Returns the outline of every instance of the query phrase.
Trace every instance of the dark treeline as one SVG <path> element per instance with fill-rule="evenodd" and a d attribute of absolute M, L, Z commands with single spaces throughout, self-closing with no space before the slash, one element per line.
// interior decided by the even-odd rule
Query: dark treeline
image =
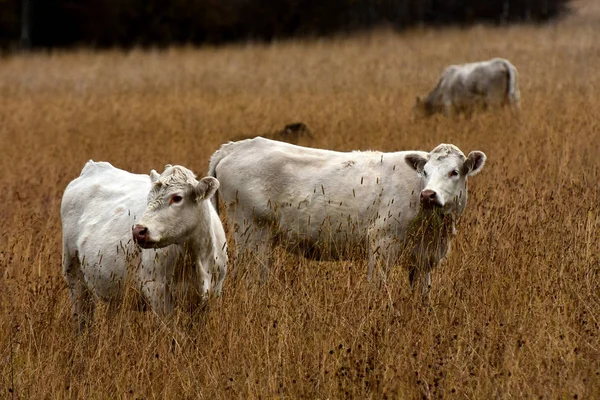
<path fill-rule="evenodd" d="M 176 43 L 217 43 L 247 39 L 269 40 L 275 38 L 305 35 L 322 35 L 351 31 L 385 25 L 400 29 L 416 25 L 468 24 L 480 21 L 495 23 L 508 23 L 518 21 L 542 22 L 558 16 L 566 11 L 569 0 L 86 0 L 0 0 L 0 46 L 13 48 L 20 45 L 38 47 L 65 47 L 77 45 L 104 47 L 110 46 L 165 45 Z"/>

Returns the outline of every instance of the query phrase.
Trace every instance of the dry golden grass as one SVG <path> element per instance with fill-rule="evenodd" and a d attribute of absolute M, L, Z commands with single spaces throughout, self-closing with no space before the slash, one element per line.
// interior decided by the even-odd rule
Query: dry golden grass
<path fill-rule="evenodd" d="M 29 398 L 340 398 L 600 398 L 600 212 L 599 203 L 600 141 L 600 44 L 596 20 L 588 15 L 541 27 L 529 26 L 411 31 L 403 34 L 381 32 L 350 38 L 213 48 L 121 53 L 83 51 L 8 57 L 0 61 L 0 272 L 0 397 Z M 411 298 L 406 271 L 399 265 L 383 290 L 366 283 L 366 263 L 317 263 L 278 253 L 273 275 L 265 286 L 226 283 L 223 298 L 211 302 L 208 312 L 191 315 L 181 311 L 163 323 L 151 314 L 124 310 L 111 317 L 102 307 L 89 334 L 77 338 L 71 327 L 70 301 L 61 274 L 61 229 L 59 211 L 62 192 L 88 159 L 105 160 L 130 171 L 146 173 L 167 163 L 180 163 L 204 175 L 211 153 L 232 136 L 272 131 L 297 120 L 309 124 L 320 147 L 335 149 L 429 150 L 441 142 L 455 143 L 465 152 L 479 148 L 489 156 L 485 170 L 470 182 L 471 197 L 450 255 L 433 274 L 432 309 L 423 309 Z M 500 112 L 476 116 L 468 121 L 437 118 L 413 122 L 410 111 L 416 95 L 426 93 L 446 64 L 495 57 L 508 57 L 519 68 L 523 114 L 519 123 Z"/>

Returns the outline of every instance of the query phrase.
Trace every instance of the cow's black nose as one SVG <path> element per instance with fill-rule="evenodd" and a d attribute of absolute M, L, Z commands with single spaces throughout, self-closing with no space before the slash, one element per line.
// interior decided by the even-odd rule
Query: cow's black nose
<path fill-rule="evenodd" d="M 139 243 L 141 242 L 145 242 L 147 240 L 148 236 L 148 228 L 144 226 L 138 225 L 137 225 L 133 228 L 132 232 L 134 240 Z"/>
<path fill-rule="evenodd" d="M 435 200 L 437 195 L 435 191 L 430 189 L 426 189 L 421 192 L 421 201 L 424 202 L 430 202 Z"/>

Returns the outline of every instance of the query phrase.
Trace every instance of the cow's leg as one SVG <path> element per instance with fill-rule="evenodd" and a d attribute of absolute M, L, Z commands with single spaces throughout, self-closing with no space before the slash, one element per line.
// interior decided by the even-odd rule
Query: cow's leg
<path fill-rule="evenodd" d="M 368 265 L 367 278 L 369 282 L 374 281 L 379 281 L 386 282 L 389 267 L 398 263 L 399 257 L 399 247 L 393 238 L 386 236 L 378 237 L 369 242 Z"/>
<path fill-rule="evenodd" d="M 198 281 L 202 283 L 204 287 L 200 288 L 201 297 L 206 297 L 207 294 L 212 293 L 218 296 L 221 295 L 223 283 L 226 273 L 226 263 L 222 260 L 214 260 L 212 257 L 209 259 L 201 261 L 197 261 L 196 266 L 198 273 Z"/>
<path fill-rule="evenodd" d="M 513 117 L 515 117 L 518 121 L 520 118 L 520 104 L 519 100 L 515 100 L 511 99 L 511 101 L 509 105 L 510 111 Z"/>
<path fill-rule="evenodd" d="M 152 309 L 158 316 L 162 318 L 172 312 L 173 308 L 173 299 L 167 284 L 163 279 L 159 279 L 157 280 L 147 281 L 142 284 L 141 289 L 141 293 Z"/>
<path fill-rule="evenodd" d="M 413 264 L 409 269 L 409 280 L 411 288 L 414 294 L 419 289 L 423 302 L 428 304 L 431 285 L 431 271 L 420 266 Z M 418 289 L 415 287 L 418 286 Z"/>
<path fill-rule="evenodd" d="M 448 101 L 443 103 L 443 112 L 445 116 L 449 118 L 453 118 L 456 114 L 456 111 L 454 105 L 452 104 L 453 103 Z"/>
<path fill-rule="evenodd" d="M 205 298 L 212 289 L 212 270 L 208 268 L 209 262 L 196 261 L 196 270 L 198 274 L 196 281 L 200 283 L 200 287 L 198 289 L 199 293 L 202 298 Z"/>
<path fill-rule="evenodd" d="M 256 225 L 250 238 L 249 243 L 249 249 L 253 255 L 253 259 L 260 265 L 260 284 L 264 283 L 267 280 L 271 270 L 273 255 L 273 233 L 271 225 L 267 224 L 262 224 L 260 225 Z"/>
<path fill-rule="evenodd" d="M 227 272 L 227 268 L 225 263 L 220 261 L 218 261 L 216 265 L 216 271 L 214 293 L 218 296 L 220 296 L 222 292 L 223 283 Z"/>
<path fill-rule="evenodd" d="M 72 311 L 75 328 L 78 333 L 80 333 L 90 326 L 92 321 L 95 309 L 95 302 L 85 283 L 83 274 L 81 268 L 81 264 L 76 254 L 70 254 L 66 246 L 63 249 L 63 261 L 62 259 L 63 273 L 68 287 L 69 293 L 72 303 Z"/>
<path fill-rule="evenodd" d="M 462 109 L 464 116 L 465 120 L 470 120 L 473 116 L 475 107 L 466 107 Z"/>
<path fill-rule="evenodd" d="M 253 274 L 248 269 L 249 265 L 255 263 L 260 265 L 260 270 L 261 282 L 264 282 L 271 263 L 273 244 L 273 229 L 272 224 L 267 223 L 255 222 L 245 218 L 244 220 L 236 224 L 234 235 L 235 242 L 236 266 L 233 272 L 233 283 L 237 283 L 240 267 L 243 271 L 248 270 L 249 275 Z"/>
<path fill-rule="evenodd" d="M 368 282 L 373 282 L 373 273 L 378 271 L 382 269 L 381 266 L 381 259 L 380 255 L 381 243 L 381 239 L 377 239 L 373 240 L 369 239 L 368 248 L 368 257 L 367 274 L 367 278 Z"/>
<path fill-rule="evenodd" d="M 230 271 L 230 275 L 232 280 L 234 284 L 237 283 L 240 267 L 246 263 L 248 258 L 247 252 L 245 244 L 245 232 L 246 228 L 237 223 L 231 223 L 230 225 L 233 229 L 234 242 L 232 254 L 233 256 L 233 262 L 231 263 L 232 267 Z"/>

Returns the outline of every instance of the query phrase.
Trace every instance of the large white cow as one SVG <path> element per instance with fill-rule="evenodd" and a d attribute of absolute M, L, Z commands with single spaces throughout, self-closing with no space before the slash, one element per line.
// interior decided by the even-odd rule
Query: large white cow
<path fill-rule="evenodd" d="M 80 175 L 67 186 L 62 199 L 61 212 L 63 231 L 63 272 L 69 288 L 76 326 L 81 329 L 91 320 L 97 298 L 118 306 L 123 300 L 126 287 L 131 285 L 158 315 L 167 315 L 178 301 L 190 302 L 202 300 L 212 288 L 218 294 L 221 290 L 227 263 L 226 240 L 222 224 L 210 200 L 220 184 L 214 177 L 206 177 L 198 181 L 192 172 L 184 167 L 167 165 L 161 175 L 152 169 L 150 176 L 134 174 L 118 169 L 106 162 L 89 161 L 82 170 Z"/>
<path fill-rule="evenodd" d="M 487 109 L 491 107 L 498 107 L 509 106 L 515 113 L 520 107 L 520 93 L 518 85 L 518 73 L 516 67 L 506 59 L 496 58 L 490 60 L 459 65 L 452 65 L 446 68 L 441 75 L 436 86 L 424 99 L 417 97 L 415 108 L 417 114 L 428 116 L 441 112 L 447 115 L 456 114 L 463 112 L 469 114 L 476 109 Z"/>
<path fill-rule="evenodd" d="M 455 220 L 464 210 L 467 200 L 467 178 L 480 172 L 487 158 L 482 151 L 473 151 L 466 157 L 455 145 L 441 144 L 429 153 L 421 151 L 404 151 L 389 153 L 370 151 L 339 152 L 301 147 L 259 137 L 223 145 L 211 158 L 209 173 L 221 182 L 219 192 L 226 206 L 230 225 L 234 230 L 237 256 L 246 251 L 268 254 L 270 246 L 279 241 L 289 250 L 309 257 L 328 259 L 344 258 L 357 253 L 356 249 L 367 249 L 369 280 L 375 267 L 385 274 L 387 267 L 403 262 L 407 263 L 411 285 L 421 281 L 422 294 L 427 294 L 430 286 L 430 273 L 447 253 L 451 239 L 455 233 Z"/>

